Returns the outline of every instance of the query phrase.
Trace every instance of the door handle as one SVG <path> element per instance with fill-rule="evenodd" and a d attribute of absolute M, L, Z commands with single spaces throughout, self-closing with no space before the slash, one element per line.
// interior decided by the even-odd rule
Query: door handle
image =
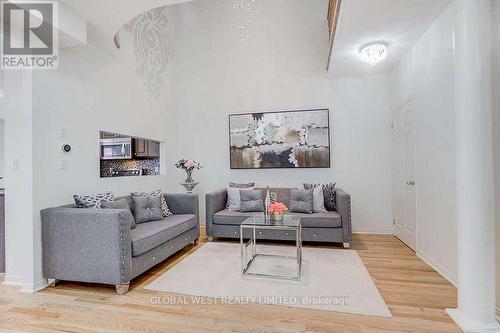
<path fill-rule="evenodd" d="M 406 184 L 410 186 L 413 186 L 417 183 L 413 180 L 409 181 L 407 181 Z"/>

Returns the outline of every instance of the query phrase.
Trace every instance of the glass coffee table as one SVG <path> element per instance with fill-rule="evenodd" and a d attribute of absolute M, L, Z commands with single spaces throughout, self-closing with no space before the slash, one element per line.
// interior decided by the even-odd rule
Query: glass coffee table
<path fill-rule="evenodd" d="M 241 272 L 242 276 L 247 276 L 271 278 L 293 280 L 300 281 L 301 276 L 302 256 L 301 223 L 300 218 L 289 215 L 285 215 L 282 221 L 275 221 L 270 219 L 266 219 L 263 214 L 258 216 L 251 217 L 244 221 L 240 226 L 240 239 L 241 261 Z M 274 230 L 286 232 L 291 231 L 291 235 L 295 235 L 296 251 L 296 255 L 292 256 L 257 252 L 256 230 L 276 231 Z M 293 260 L 296 264 L 296 273 L 293 275 L 286 275 L 262 272 L 250 272 L 249 270 L 257 257 L 265 257 L 283 260 L 288 259 Z M 246 234 L 249 239 L 245 244 L 244 239 Z M 246 229 L 251 231 L 245 233 Z"/>

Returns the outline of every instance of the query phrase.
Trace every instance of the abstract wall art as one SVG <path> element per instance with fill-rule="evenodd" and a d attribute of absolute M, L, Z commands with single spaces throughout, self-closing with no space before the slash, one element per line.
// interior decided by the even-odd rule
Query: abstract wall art
<path fill-rule="evenodd" d="M 230 165 L 231 169 L 287 168 L 330 168 L 330 142 L 329 109 L 316 109 L 311 110 L 284 111 L 260 113 L 234 114 L 229 116 Z"/>

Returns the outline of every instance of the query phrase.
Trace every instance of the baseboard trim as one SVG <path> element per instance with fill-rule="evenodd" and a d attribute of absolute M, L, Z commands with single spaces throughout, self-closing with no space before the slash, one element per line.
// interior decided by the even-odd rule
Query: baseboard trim
<path fill-rule="evenodd" d="M 359 228 L 353 228 L 353 231 L 351 231 L 355 234 L 369 234 L 388 235 L 393 235 L 393 229 L 379 229 Z"/>
<path fill-rule="evenodd" d="M 2 284 L 9 285 L 17 285 L 22 286 L 23 284 L 23 278 L 18 276 L 13 276 L 6 274 L 4 276 L 4 280 L 2 283 Z"/>
<path fill-rule="evenodd" d="M 21 290 L 22 292 L 33 293 L 34 293 L 43 289 L 44 289 L 49 286 L 48 280 L 47 279 L 43 279 L 33 283 L 27 283 L 23 284 L 23 286 Z"/>
<path fill-rule="evenodd" d="M 429 256 L 420 250 L 417 249 L 416 254 L 417 256 L 430 266 L 447 280 L 453 285 L 457 288 L 457 281 L 458 281 L 456 276 L 447 270 L 440 264 L 438 263 Z"/>
<path fill-rule="evenodd" d="M 30 293 L 34 293 L 43 289 L 49 286 L 47 279 L 43 279 L 38 281 L 34 283 L 24 283 L 23 279 L 22 277 L 14 276 L 10 276 L 6 274 L 5 274 L 3 283 L 1 284 L 10 285 L 21 286 L 21 287 L 20 291 Z"/>
<path fill-rule="evenodd" d="M 458 308 L 452 308 L 454 309 L 446 308 L 446 313 L 455 323 L 463 332 L 487 332 L 496 333 L 500 331 L 500 324 L 497 322 L 478 322 L 470 319 L 464 316 Z"/>

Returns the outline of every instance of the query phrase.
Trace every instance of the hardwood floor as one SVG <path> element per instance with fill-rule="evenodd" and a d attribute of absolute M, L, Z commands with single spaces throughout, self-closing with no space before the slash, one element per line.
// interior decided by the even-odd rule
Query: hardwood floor
<path fill-rule="evenodd" d="M 0 332 L 219 332 L 351 332 L 461 332 L 445 314 L 444 307 L 456 307 L 456 289 L 436 272 L 421 260 L 407 247 L 393 236 L 375 235 L 354 235 L 353 247 L 359 254 L 393 315 L 389 318 L 345 314 L 333 312 L 265 305 L 236 305 L 154 304 L 157 296 L 163 297 L 172 295 L 144 290 L 143 287 L 201 246 L 204 241 L 195 246 L 191 246 L 131 282 L 130 292 L 123 296 L 115 295 L 115 287 L 64 282 L 34 294 L 22 293 L 17 286 L 0 285 Z"/>

